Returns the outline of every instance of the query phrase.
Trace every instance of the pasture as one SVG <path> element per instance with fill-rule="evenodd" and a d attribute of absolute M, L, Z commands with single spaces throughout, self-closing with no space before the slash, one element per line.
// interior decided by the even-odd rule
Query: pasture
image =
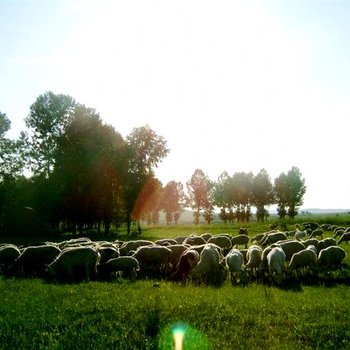
<path fill-rule="evenodd" d="M 332 287 L 314 286 L 303 286 L 298 291 L 281 289 L 254 284 L 243 287 L 234 287 L 227 283 L 220 288 L 188 286 L 183 286 L 170 282 L 160 282 L 158 286 L 152 281 L 138 281 L 134 282 L 120 281 L 110 283 L 90 282 L 73 285 L 48 284 L 38 279 L 25 280 L 1 279 L 0 284 L 1 303 L 0 308 L 0 349 L 173 349 L 172 328 L 177 325 L 187 325 L 189 334 L 185 334 L 185 349 L 350 349 L 350 317 L 349 286 L 337 285 Z"/>
<path fill-rule="evenodd" d="M 347 273 L 350 262 L 350 244 L 342 244 L 347 253 L 345 273 L 333 272 L 328 277 L 318 281 L 292 281 L 287 285 L 279 287 L 258 283 L 251 283 L 244 286 L 232 286 L 228 279 L 221 287 L 197 286 L 191 283 L 183 284 L 161 280 L 140 280 L 130 281 L 122 278 L 109 282 L 86 282 L 74 284 L 61 284 L 34 278 L 21 279 L 0 277 L 0 349 L 174 349 L 174 333 L 182 330 L 184 349 L 350 349 L 350 281 Z M 161 238 L 207 232 L 217 233 L 221 232 L 236 233 L 239 226 L 212 225 L 147 228 L 141 238 L 154 240 Z M 256 223 L 249 223 L 249 236 L 268 228 Z M 119 235 L 124 241 L 126 236 Z"/>

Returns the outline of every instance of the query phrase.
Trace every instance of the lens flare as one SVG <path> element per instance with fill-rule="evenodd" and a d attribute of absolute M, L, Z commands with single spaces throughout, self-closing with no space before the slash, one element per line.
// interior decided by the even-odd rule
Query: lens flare
<path fill-rule="evenodd" d="M 199 331 L 192 327 L 180 321 L 174 324 L 169 325 L 162 330 L 159 337 L 158 349 L 161 350 L 204 350 L 210 349 L 210 345 L 206 336 Z"/>
<path fill-rule="evenodd" d="M 172 333 L 173 333 L 174 345 L 174 349 L 177 350 L 182 350 L 183 348 L 183 342 L 185 334 L 185 328 L 182 326 L 179 325 L 174 327 Z"/>

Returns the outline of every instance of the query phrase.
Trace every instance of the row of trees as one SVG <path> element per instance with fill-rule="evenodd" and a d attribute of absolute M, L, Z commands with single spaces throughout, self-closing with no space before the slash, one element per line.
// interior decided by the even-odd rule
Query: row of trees
<path fill-rule="evenodd" d="M 305 193 L 305 185 L 298 168 L 293 168 L 286 174 L 282 174 L 272 183 L 266 171 L 262 169 L 256 177 L 251 173 L 237 173 L 230 177 L 225 171 L 216 182 L 210 179 L 198 168 L 186 184 L 187 194 L 181 182 L 171 181 L 164 186 L 155 176 L 154 170 L 169 152 L 166 140 L 157 134 L 148 126 L 136 128 L 124 138 L 110 125 L 104 123 L 96 111 L 76 102 L 72 97 L 46 92 L 31 105 L 29 114 L 25 120 L 26 128 L 15 141 L 5 137 L 12 124 L 5 113 L 0 113 L 0 232 L 24 232 L 49 231 L 58 232 L 61 228 L 74 231 L 94 226 L 100 231 L 102 226 L 108 235 L 112 224 L 118 226 L 126 223 L 129 234 L 133 223 L 141 233 L 141 221 L 157 225 L 162 209 L 168 225 L 177 223 L 185 207 L 192 207 L 194 211 L 194 222 L 198 224 L 201 214 L 209 224 L 213 218 L 215 207 L 220 208 L 220 218 L 226 222 L 250 220 L 252 206 L 257 207 L 257 220 L 265 220 L 268 213 L 266 207 L 277 203 L 280 217 L 289 216 L 294 217 Z"/>
<path fill-rule="evenodd" d="M 214 207 L 220 209 L 219 218 L 226 223 L 235 221 L 242 222 L 248 222 L 252 215 L 251 208 L 256 207 L 256 217 L 258 221 L 262 221 L 266 220 L 269 214 L 268 207 L 276 203 L 279 217 L 283 220 L 287 215 L 292 219 L 298 214 L 297 209 L 303 202 L 303 197 L 306 190 L 305 181 L 297 167 L 293 167 L 286 173 L 282 173 L 272 182 L 270 177 L 265 169 L 261 169 L 259 173 L 255 175 L 251 172 L 247 173 L 243 172 L 237 172 L 230 176 L 225 170 L 219 177 L 217 181 L 211 181 L 199 168 L 195 171 L 191 178 L 187 183 L 187 187 L 190 198 L 190 203 L 194 212 L 195 223 L 198 223 L 201 213 L 209 224 L 213 218 Z"/>

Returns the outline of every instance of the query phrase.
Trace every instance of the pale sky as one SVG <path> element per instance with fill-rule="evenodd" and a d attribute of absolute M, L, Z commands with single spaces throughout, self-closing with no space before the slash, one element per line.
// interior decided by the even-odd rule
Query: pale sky
<path fill-rule="evenodd" d="M 238 171 L 258 173 L 264 167 L 273 179 L 297 165 L 307 184 L 303 208 L 350 208 L 350 171 L 348 134 L 350 111 L 350 1 L 282 1 L 187 0 L 167 1 L 132 0 L 128 1 L 0 0 L 0 111 L 7 114 L 12 122 L 12 130 L 7 136 L 15 138 L 24 127 L 24 118 L 28 115 L 30 105 L 47 90 L 70 95 L 79 102 L 96 109 L 106 123 L 112 124 L 124 137 L 135 128 L 147 124 L 166 139 L 171 152 L 155 172 L 164 185 L 171 180 L 186 182 L 198 167 L 214 181 L 225 170 L 231 175 Z"/>

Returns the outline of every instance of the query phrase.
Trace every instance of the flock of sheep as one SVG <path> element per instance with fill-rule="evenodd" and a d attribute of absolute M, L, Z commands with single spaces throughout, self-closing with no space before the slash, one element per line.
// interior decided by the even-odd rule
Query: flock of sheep
<path fill-rule="evenodd" d="M 4 243 L 0 244 L 0 274 L 7 276 L 38 277 L 61 282 L 78 282 L 88 280 L 112 280 L 116 278 L 147 278 L 220 285 L 230 276 L 232 284 L 239 284 L 254 281 L 269 281 L 280 283 L 291 277 L 300 278 L 306 275 L 316 276 L 320 273 L 326 273 L 343 268 L 346 253 L 340 244 L 350 241 L 350 228 L 309 223 L 290 231 L 278 231 L 274 230 L 262 233 L 250 238 L 246 231 L 242 230 L 235 236 L 228 234 L 212 234 L 208 233 L 160 240 L 154 242 L 147 240 L 135 240 L 124 242 L 94 241 L 84 237 L 67 240 L 59 243 L 47 242 L 39 242 L 24 246 Z M 324 231 L 332 231 L 333 236 L 323 239 Z"/>

